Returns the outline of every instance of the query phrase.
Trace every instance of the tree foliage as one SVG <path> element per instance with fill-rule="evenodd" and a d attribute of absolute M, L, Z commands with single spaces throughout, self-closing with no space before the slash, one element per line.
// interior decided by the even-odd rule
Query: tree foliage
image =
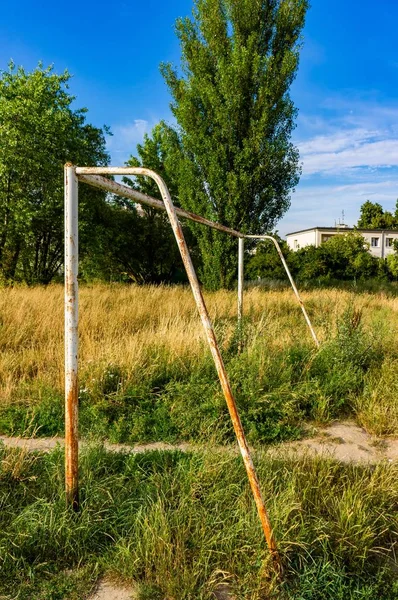
<path fill-rule="evenodd" d="M 398 229 L 398 199 L 396 205 L 396 209 L 394 214 L 388 211 L 384 211 L 382 206 L 378 203 L 374 203 L 368 200 L 360 207 L 360 217 L 357 225 L 359 228 L 380 229 Z"/>
<path fill-rule="evenodd" d="M 287 276 L 284 267 L 272 241 L 267 240 L 257 244 L 255 252 L 249 258 L 245 271 L 245 275 L 249 280 L 264 279 L 268 279 L 285 280 Z M 272 236 L 276 237 L 283 253 L 286 256 L 290 256 L 289 252 L 289 248 L 286 241 L 282 240 L 275 232 Z"/>
<path fill-rule="evenodd" d="M 296 110 L 289 94 L 289 89 L 298 68 L 300 36 L 307 8 L 307 0 L 196 0 L 192 18 L 178 19 L 176 28 L 182 51 L 182 75 L 170 65 L 162 65 L 162 71 L 173 98 L 172 111 L 177 121 L 179 139 L 175 149 L 175 167 L 178 171 L 178 197 L 185 208 L 248 233 L 262 233 L 270 230 L 289 207 L 291 191 L 297 183 L 299 174 L 298 152 L 290 140 L 295 123 Z M 208 287 L 228 286 L 235 276 L 236 258 L 236 242 L 223 234 L 193 225 L 203 259 L 202 279 Z"/>
<path fill-rule="evenodd" d="M 360 233 L 352 232 L 349 233 L 333 236 L 318 248 L 324 272 L 320 273 L 330 278 L 343 279 L 366 278 L 371 277 L 377 273 L 377 260 L 369 252 L 369 245 Z"/>
<path fill-rule="evenodd" d="M 387 256 L 387 262 L 388 268 L 394 279 L 398 280 L 398 240 L 395 240 L 393 245 L 394 249 L 394 253 Z M 398 205 L 398 200 L 397 203 Z"/>
<path fill-rule="evenodd" d="M 143 281 L 155 283 L 175 281 L 185 279 L 183 267 L 179 252 L 169 220 L 165 212 L 141 204 L 138 210 L 140 216 L 138 224 L 139 229 L 138 236 L 140 240 L 140 276 Z M 178 194 L 178 186 L 176 173 L 173 169 L 173 157 L 178 144 L 178 139 L 175 131 L 162 121 L 153 128 L 151 135 L 145 134 L 143 144 L 137 144 L 137 156 L 131 156 L 126 165 L 134 167 L 145 167 L 151 169 L 162 176 L 169 190 L 175 205 L 179 205 Z M 140 176 L 133 179 L 129 177 L 124 178 L 124 182 L 140 192 L 162 200 L 157 184 L 151 178 Z M 129 209 L 134 209 L 135 203 L 125 198 L 121 198 L 120 202 Z"/>
<path fill-rule="evenodd" d="M 63 164 L 68 161 L 78 164 L 101 165 L 107 164 L 108 158 L 105 148 L 104 131 L 86 123 L 86 109 L 72 109 L 74 98 L 68 92 L 69 73 L 55 74 L 52 67 L 44 68 L 40 65 L 29 74 L 21 67 L 17 68 L 11 63 L 8 70 L 0 72 L 0 277 L 4 280 L 22 279 L 29 283 L 48 283 L 60 269 L 63 261 Z M 81 240 L 84 252 L 85 243 L 91 237 L 96 204 L 104 201 L 104 194 L 86 186 L 81 186 L 80 201 Z"/>
<path fill-rule="evenodd" d="M 334 236 L 329 240 L 317 247 L 310 245 L 294 252 L 283 242 L 281 246 L 291 272 L 298 281 L 306 281 L 321 280 L 326 282 L 333 280 L 356 280 L 373 278 L 386 279 L 392 279 L 396 277 L 388 261 L 374 257 L 369 252 L 369 246 L 360 233 L 354 232 Z M 287 280 L 286 273 L 282 270 L 279 257 L 269 243 L 259 244 L 256 254 L 249 259 L 246 273 L 253 279 L 258 278 Z"/>

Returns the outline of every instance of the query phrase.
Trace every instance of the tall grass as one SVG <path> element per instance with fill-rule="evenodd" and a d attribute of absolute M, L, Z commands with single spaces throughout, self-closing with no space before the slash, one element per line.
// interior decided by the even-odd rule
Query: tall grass
<path fill-rule="evenodd" d="M 209 600 L 219 584 L 227 582 L 238 600 L 263 600 L 271 598 L 290 600 L 395 600 L 398 596 L 396 565 L 398 482 L 396 465 L 352 466 L 308 458 L 284 461 L 257 450 L 255 460 L 285 566 L 285 578 L 281 584 L 273 574 L 240 458 L 211 448 L 211 442 L 227 442 L 233 438 L 229 419 L 189 289 L 178 287 L 132 287 L 95 285 L 81 289 L 80 317 L 80 427 L 83 435 L 130 442 L 149 440 L 206 439 L 208 453 L 154 452 L 141 455 L 112 454 L 97 446 L 83 452 L 80 468 L 82 510 L 77 515 L 65 509 L 63 486 L 63 452 L 59 449 L 44 456 L 0 447 L 0 596 L 8 600 L 79 600 L 86 597 L 100 575 L 138 582 L 141 600 Z M 297 304 L 289 290 L 264 291 L 252 288 L 245 295 L 245 321 L 242 333 L 236 329 L 236 294 L 225 291 L 206 295 L 246 431 L 251 442 L 270 442 L 299 436 L 304 420 L 313 419 L 323 422 L 349 414 L 378 436 L 398 433 L 397 386 L 398 349 L 396 345 L 398 299 L 381 294 L 353 296 L 350 292 L 334 290 L 306 291 L 303 296 L 322 345 L 316 350 Z M 63 432 L 63 288 L 55 286 L 46 288 L 0 289 L 0 432 L 51 435 Z M 242 334 L 244 344 L 240 355 L 236 350 Z"/>
<path fill-rule="evenodd" d="M 271 441 L 299 436 L 302 422 L 307 418 L 324 422 L 341 416 L 354 415 L 369 431 L 379 434 L 398 433 L 397 386 L 398 348 L 395 343 L 398 324 L 398 299 L 380 294 L 362 294 L 354 297 L 351 292 L 331 289 L 304 292 L 303 297 L 322 345 L 320 351 L 316 351 L 300 310 L 290 290 L 269 291 L 250 289 L 245 295 L 244 351 L 237 355 L 236 296 L 235 292 L 221 291 L 206 296 L 250 441 Z M 231 436 L 231 428 L 190 290 L 182 287 L 142 287 L 114 285 L 83 286 L 80 295 L 80 409 L 82 434 L 109 438 L 114 441 L 174 440 L 213 436 L 217 441 L 227 441 Z M 0 432 L 51 435 L 63 432 L 63 290 L 60 285 L 43 288 L 0 289 Z"/>
<path fill-rule="evenodd" d="M 185 453 L 177 452 L 151 452 L 140 455 L 112 454 L 98 446 L 83 452 L 81 463 L 81 511 L 77 515 L 65 509 L 63 490 L 63 452 L 58 450 L 46 455 L 23 454 L 20 450 L 2 448 L 0 452 L 0 595 L 6 599 L 31 600 L 82 599 L 92 588 L 95 580 L 101 575 L 138 583 L 142 600 L 210 600 L 218 585 L 227 582 L 235 597 L 241 600 L 277 598 L 309 600 L 394 600 L 397 596 L 395 552 L 397 541 L 398 472 L 396 466 L 382 465 L 375 468 L 341 465 L 323 460 L 310 459 L 282 461 L 257 452 L 256 462 L 285 569 L 283 581 L 279 583 L 274 575 L 240 458 L 224 452 Z"/>

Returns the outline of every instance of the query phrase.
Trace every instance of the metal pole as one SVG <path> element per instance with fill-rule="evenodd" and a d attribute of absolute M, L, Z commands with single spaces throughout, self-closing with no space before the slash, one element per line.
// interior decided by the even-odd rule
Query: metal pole
<path fill-rule="evenodd" d="M 65 167 L 65 298 L 65 488 L 67 505 L 76 511 L 79 506 L 78 477 L 78 283 L 77 279 L 78 271 L 78 182 L 74 167 L 68 163 Z"/>
<path fill-rule="evenodd" d="M 230 415 L 240 450 L 245 466 L 252 491 L 268 547 L 271 553 L 277 568 L 281 571 L 281 564 L 268 514 L 266 510 L 255 468 L 253 464 L 249 447 L 247 443 L 235 401 L 213 328 L 190 255 L 177 214 L 166 185 L 161 177 L 153 171 L 143 168 L 129 168 L 124 170 L 124 174 L 143 175 L 152 178 L 157 184 L 161 193 L 164 203 L 180 252 L 203 325 Z M 95 169 L 90 168 L 77 168 L 75 172 L 84 174 L 92 172 L 99 174 L 102 168 Z M 112 172 L 108 169 L 107 173 Z"/>
<path fill-rule="evenodd" d="M 259 236 L 255 235 L 245 235 L 245 237 L 250 239 L 269 240 L 273 242 L 280 257 L 292 287 L 300 306 L 315 343 L 319 349 L 320 344 L 306 310 L 303 302 L 298 291 L 285 259 L 278 242 L 274 237 L 266 235 Z"/>
<path fill-rule="evenodd" d="M 238 240 L 238 326 L 241 326 L 242 322 L 243 314 L 243 299 L 244 277 L 244 238 L 240 237 Z"/>

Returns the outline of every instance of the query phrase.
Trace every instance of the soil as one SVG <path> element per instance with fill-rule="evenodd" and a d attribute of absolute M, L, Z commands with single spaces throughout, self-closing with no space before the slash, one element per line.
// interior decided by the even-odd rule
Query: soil
<path fill-rule="evenodd" d="M 270 455 L 289 454 L 294 456 L 315 455 L 332 458 L 342 462 L 367 463 L 374 463 L 382 461 L 393 462 L 398 461 L 398 439 L 373 437 L 352 421 L 334 423 L 326 427 L 309 427 L 307 433 L 307 437 L 297 441 L 285 443 L 270 447 L 269 451 Z M 23 448 L 28 451 L 42 451 L 47 452 L 64 445 L 64 439 L 60 437 L 46 438 L 25 438 L 0 435 L 0 439 L 6 446 Z M 191 446 L 187 444 L 172 445 L 160 442 L 132 446 L 124 444 L 111 444 L 105 441 L 104 446 L 108 450 L 118 452 L 139 453 L 151 450 L 200 450 L 201 446 Z M 91 444 L 83 440 L 79 443 L 84 447 Z"/>
<path fill-rule="evenodd" d="M 298 441 L 285 443 L 273 448 L 270 452 L 279 454 L 283 447 L 283 454 L 289 453 L 300 456 L 304 454 L 322 456 L 326 458 L 331 458 L 343 462 L 363 463 L 392 462 L 398 461 L 398 439 L 384 438 L 375 438 L 353 422 L 347 421 L 333 424 L 327 427 L 312 428 L 311 436 Z"/>
<path fill-rule="evenodd" d="M 137 596 L 133 587 L 121 587 L 106 580 L 99 581 L 99 583 L 94 595 L 90 596 L 89 600 L 136 600 Z M 221 584 L 214 593 L 215 600 L 236 600 L 232 594 L 228 585 L 229 584 Z"/>
<path fill-rule="evenodd" d="M 135 600 L 137 597 L 133 588 L 129 587 L 121 587 L 106 580 L 102 580 L 99 584 L 95 593 L 91 596 L 89 600 Z"/>

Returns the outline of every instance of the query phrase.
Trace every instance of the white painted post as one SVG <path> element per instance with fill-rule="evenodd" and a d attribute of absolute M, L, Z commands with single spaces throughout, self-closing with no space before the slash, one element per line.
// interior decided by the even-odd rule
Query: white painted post
<path fill-rule="evenodd" d="M 244 277 L 244 238 L 240 237 L 238 240 L 238 325 L 240 326 L 242 322 L 243 314 L 243 299 Z"/>
<path fill-rule="evenodd" d="M 65 291 L 65 488 L 67 504 L 74 510 L 78 510 L 79 503 L 78 484 L 78 283 L 77 279 L 78 273 L 78 181 L 75 171 L 75 167 L 68 163 L 65 167 Z"/>

